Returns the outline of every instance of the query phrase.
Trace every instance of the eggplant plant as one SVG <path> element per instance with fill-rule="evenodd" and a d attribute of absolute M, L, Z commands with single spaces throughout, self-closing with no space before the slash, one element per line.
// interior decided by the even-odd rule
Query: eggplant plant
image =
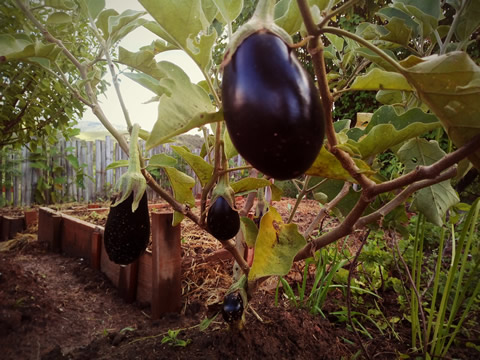
<path fill-rule="evenodd" d="M 318 250 L 372 223 L 380 223 L 402 230 L 406 216 L 405 203 L 433 224 L 442 225 L 445 214 L 460 200 L 450 182 L 464 176 L 470 167 L 480 168 L 480 101 L 478 54 L 474 47 L 479 26 L 480 2 L 471 0 L 414 2 L 407 0 L 397 0 L 390 4 L 372 1 L 367 10 L 361 1 L 259 0 L 253 18 L 242 25 L 244 1 L 179 0 L 139 0 L 145 11 L 126 11 L 121 14 L 105 7 L 105 1 L 49 2 L 41 7 L 29 6 L 37 1 L 7 0 L 20 9 L 32 31 L 28 34 L 8 33 L 0 34 L 0 64 L 27 61 L 56 75 L 60 84 L 95 114 L 124 150 L 128 151 L 127 143 L 102 110 L 96 94 L 102 75 L 98 63 L 107 63 L 129 131 L 133 128 L 118 82 L 117 66 L 122 67 L 122 74 L 151 90 L 158 105 L 158 120 L 150 131 L 139 131 L 148 150 L 192 129 L 202 128 L 205 134 L 204 153 L 200 157 L 181 147 L 174 147 L 174 151 L 188 163 L 195 173 L 202 188 L 199 214 L 194 212 L 193 177 L 175 169 L 165 157 L 139 158 L 140 172 L 150 187 L 170 204 L 174 212 L 174 227 L 187 217 L 201 228 L 211 232 L 233 256 L 241 270 L 232 283 L 245 276 L 243 309 L 265 277 L 287 275 L 293 263 L 311 256 Z M 273 204 L 281 195 L 271 179 L 292 179 L 300 194 L 294 209 L 310 193 L 324 205 L 303 235 L 291 219 L 283 220 Z M 359 90 L 376 92 L 376 98 L 382 105 L 363 123 L 351 128 L 351 118 L 333 122 L 332 109 L 335 101 L 345 93 Z M 73 44 L 61 41 L 64 33 L 73 24 L 59 20 L 73 15 L 88 19 L 88 30 L 96 40 L 96 52 L 78 53 Z M 204 81 L 194 85 L 180 67 L 170 62 L 155 60 L 155 54 L 179 49 L 189 56 L 204 75 Z M 118 45 L 120 40 L 140 26 L 159 36 L 157 40 L 134 53 Z M 261 218 L 259 228 L 246 217 L 252 206 L 255 190 L 269 188 L 273 201 Z M 239 152 L 249 163 L 242 169 L 260 173 L 225 186 L 225 178 L 238 167 L 229 167 L 227 161 Z M 385 179 L 379 171 L 378 156 L 392 152 L 404 166 L 392 179 Z M 374 10 L 377 17 L 369 16 L 353 31 L 341 28 L 348 17 L 360 8 L 367 14 Z M 342 221 L 329 231 L 314 235 L 319 223 L 332 210 Z M 160 168 L 169 177 L 171 192 L 159 185 L 147 170 Z M 244 259 L 238 245 L 254 248 L 255 255 L 251 267 Z M 222 65 L 213 63 L 212 54 L 228 42 Z M 68 75 L 57 65 L 59 60 L 70 62 L 74 69 Z M 246 196 L 245 206 L 236 212 L 233 197 Z M 308 60 L 315 76 L 310 75 L 295 53 Z M 451 146 L 442 148 L 438 140 L 447 136 Z M 224 304 L 229 309 L 231 304 L 229 297 Z M 239 29 L 232 35 L 233 23 Z M 292 36 L 300 41 L 293 44 Z"/>

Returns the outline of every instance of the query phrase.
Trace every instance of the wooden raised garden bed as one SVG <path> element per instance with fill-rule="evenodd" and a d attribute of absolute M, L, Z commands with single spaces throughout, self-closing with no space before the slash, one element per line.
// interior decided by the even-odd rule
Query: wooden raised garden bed
<path fill-rule="evenodd" d="M 84 258 L 94 268 L 103 272 L 119 290 L 122 297 L 128 302 L 138 301 L 151 304 L 152 318 L 157 318 L 163 313 L 180 311 L 181 307 L 181 241 L 180 226 L 172 227 L 173 212 L 151 212 L 152 249 L 147 251 L 135 262 L 126 266 L 120 266 L 110 261 L 103 246 L 103 237 L 104 227 L 92 224 L 62 212 L 58 212 L 49 208 L 43 207 L 39 209 L 38 240 L 47 242 L 52 251 L 65 254 L 71 256 Z M 108 208 L 95 208 L 96 212 L 108 211 Z M 152 205 L 158 209 L 164 206 Z"/>
<path fill-rule="evenodd" d="M 27 227 L 35 225 L 38 219 L 38 214 L 37 210 L 25 210 L 20 213 L 12 214 L 6 214 L 0 215 L 0 242 L 9 240 L 14 238 L 17 233 L 24 231 Z"/>

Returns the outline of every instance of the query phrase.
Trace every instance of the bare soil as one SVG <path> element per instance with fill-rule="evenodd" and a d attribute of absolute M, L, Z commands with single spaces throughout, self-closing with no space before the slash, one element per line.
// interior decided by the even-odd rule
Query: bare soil
<path fill-rule="evenodd" d="M 276 279 L 265 283 L 250 304 L 251 308 L 246 315 L 247 325 L 241 332 L 230 330 L 218 314 L 224 294 L 230 285 L 233 262 L 229 260 L 216 263 L 200 262 L 200 258 L 220 248 L 219 244 L 209 235 L 195 227 L 190 221 L 182 223 L 183 251 L 183 307 L 180 314 L 165 314 L 161 319 L 151 320 L 149 305 L 136 303 L 126 304 L 119 296 L 117 291 L 103 274 L 92 269 L 82 260 L 48 252 L 45 244 L 38 242 L 34 228 L 29 229 L 7 245 L 0 244 L 0 359 L 278 359 L 346 359 L 363 357 L 358 340 L 346 324 L 330 313 L 345 309 L 345 297 L 340 291 L 331 291 L 323 309 L 325 317 L 311 315 L 307 310 L 294 308 L 279 290 L 279 306 L 275 306 Z M 392 359 L 408 352 L 410 337 L 410 324 L 403 318 L 395 324 L 396 338 L 388 329 L 381 333 L 369 320 L 362 323 L 372 336 L 362 336 L 361 341 L 374 359 Z M 296 220 L 301 230 L 305 229 L 318 211 L 318 203 L 308 200 L 301 205 Z M 401 316 L 397 302 L 396 293 L 382 293 L 380 305 L 386 317 Z M 469 359 L 476 353 L 460 344 L 452 352 L 455 358 Z M 302 264 L 296 264 L 287 278 L 291 283 L 300 279 L 303 272 Z M 293 200 L 284 200 L 275 205 L 285 219 L 292 204 Z M 207 328 L 202 327 L 206 319 L 213 319 Z M 355 311 L 368 311 L 356 303 Z M 180 330 L 176 336 L 170 330 Z M 355 237 L 350 245 L 355 248 Z"/>

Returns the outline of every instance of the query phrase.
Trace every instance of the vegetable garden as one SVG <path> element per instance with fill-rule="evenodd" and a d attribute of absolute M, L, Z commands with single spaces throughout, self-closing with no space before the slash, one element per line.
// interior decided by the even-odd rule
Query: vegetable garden
<path fill-rule="evenodd" d="M 138 0 L 144 11 L 106 9 L 104 0 L 9 0 L 1 5 L 0 66 L 2 77 L 0 140 L 2 153 L 27 146 L 33 153 L 76 135 L 71 126 L 89 107 L 128 158 L 112 161 L 107 167 L 118 172 L 111 204 L 103 220 L 103 248 L 110 262 L 131 269 L 148 247 L 168 246 L 150 241 L 150 218 L 146 187 L 157 194 L 171 213 L 170 229 L 181 230 L 182 306 L 179 314 L 164 314 L 157 320 L 141 300 L 132 305 L 121 302 L 112 286 L 88 266 L 89 258 L 77 260 L 46 251 L 43 241 L 34 241 L 35 227 L 0 246 L 0 300 L 0 335 L 4 336 L 7 357 L 57 358 L 218 358 L 224 356 L 246 358 L 476 358 L 480 351 L 480 260 L 478 170 L 480 166 L 480 32 L 480 2 L 473 0 L 368 0 L 240 0 Z M 142 127 L 141 115 L 128 112 L 119 79 L 126 76 L 151 91 L 158 106 L 158 118 L 152 129 Z M 154 59 L 157 54 L 179 49 L 190 57 L 205 77 L 195 85 L 178 65 Z M 111 81 L 128 130 L 126 134 L 113 126 L 98 100 Z M 203 146 L 197 151 L 171 144 L 174 156 L 150 151 L 197 127 L 203 131 Z M 122 47 L 120 41 L 141 26 L 159 37 L 134 53 Z M 51 194 L 48 186 L 66 186 L 50 176 L 42 193 Z M 55 202 L 56 197 L 39 196 L 36 201 Z M 154 261 L 153 274 L 165 275 Z M 53 163 L 46 159 L 46 174 Z M 45 345 L 51 336 L 55 347 Z M 247 162 L 238 165 L 237 155 Z M 80 306 L 85 316 L 73 310 Z"/>

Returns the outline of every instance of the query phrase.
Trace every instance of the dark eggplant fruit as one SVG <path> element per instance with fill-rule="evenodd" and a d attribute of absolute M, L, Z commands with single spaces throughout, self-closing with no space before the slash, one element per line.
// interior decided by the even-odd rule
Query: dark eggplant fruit
<path fill-rule="evenodd" d="M 132 204 L 134 197 L 133 193 L 124 201 L 115 206 L 111 206 L 107 219 L 104 232 L 104 243 L 106 251 L 110 260 L 118 264 L 126 265 L 136 260 L 145 250 L 149 242 L 150 230 L 150 224 L 147 195 L 145 191 L 135 212 L 132 212 Z"/>
<path fill-rule="evenodd" d="M 238 233 L 240 226 L 240 220 L 238 212 L 234 210 L 223 196 L 218 196 L 214 202 L 210 207 L 207 216 L 207 226 L 208 230 L 214 237 L 220 241 L 225 241 L 231 239 Z"/>
<path fill-rule="evenodd" d="M 243 301 L 241 296 L 238 292 L 234 292 L 229 294 L 225 296 L 222 309 L 222 314 L 223 318 L 227 323 L 231 324 L 239 321 L 242 317 L 244 308 Z"/>
<path fill-rule="evenodd" d="M 304 69 L 291 48 L 280 37 L 265 31 L 260 31 L 249 36 L 241 43 L 224 68 L 222 88 L 222 98 L 225 122 L 231 139 L 239 153 L 253 166 L 265 174 L 280 180 L 295 178 L 302 174 L 312 165 L 322 146 L 325 132 L 323 107 L 317 90 L 311 77 Z"/>

